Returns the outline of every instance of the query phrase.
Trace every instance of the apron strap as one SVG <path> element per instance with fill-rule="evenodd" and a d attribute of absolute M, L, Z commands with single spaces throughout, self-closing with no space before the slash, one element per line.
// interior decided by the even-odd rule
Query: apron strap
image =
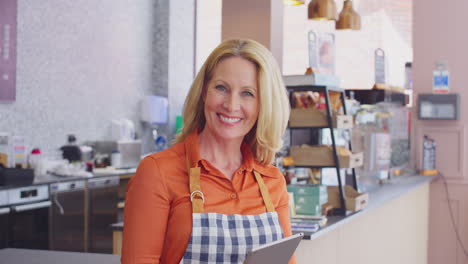
<path fill-rule="evenodd" d="M 192 205 L 192 212 L 195 213 L 203 213 L 204 211 L 204 196 L 201 190 L 200 183 L 200 169 L 199 167 L 191 168 L 188 166 L 187 168 L 189 173 L 190 189 L 190 198 Z M 189 165 L 188 158 L 187 159 L 187 164 Z"/>
<path fill-rule="evenodd" d="M 253 171 L 257 182 L 259 186 L 260 190 L 262 196 L 267 209 L 267 212 L 275 212 L 275 209 L 272 202 L 267 188 L 261 176 L 256 170 Z"/>
<path fill-rule="evenodd" d="M 200 181 L 200 176 L 201 172 L 200 167 L 191 168 L 189 161 L 187 156 L 186 158 L 187 168 L 189 173 L 190 189 L 190 198 L 192 205 L 192 213 L 204 213 L 204 195 L 201 190 Z M 259 186 L 261 194 L 267 210 L 267 212 L 276 212 L 272 202 L 270 197 L 269 192 L 261 176 L 258 172 L 254 170 L 254 174 L 257 182 Z"/>

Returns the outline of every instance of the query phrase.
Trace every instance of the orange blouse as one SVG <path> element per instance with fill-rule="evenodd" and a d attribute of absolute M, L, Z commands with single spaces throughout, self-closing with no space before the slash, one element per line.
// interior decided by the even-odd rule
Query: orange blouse
<path fill-rule="evenodd" d="M 206 212 L 214 212 L 222 214 L 261 214 L 267 212 L 252 170 L 255 170 L 261 174 L 268 189 L 273 203 L 279 216 L 279 220 L 285 236 L 291 236 L 288 201 L 289 198 L 284 177 L 276 167 L 256 162 L 248 145 L 243 143 L 241 149 L 243 157 L 243 162 L 231 181 L 206 160 L 201 159 L 198 148 L 198 135 L 195 131 L 187 137 L 184 142 L 178 144 L 164 151 L 153 154 L 142 160 L 135 175 L 130 181 L 127 190 L 125 206 L 122 256 L 121 260 L 123 264 L 148 263 L 162 263 L 166 264 L 179 263 L 184 254 L 190 238 L 192 226 L 192 211 L 190 197 L 186 155 L 192 168 L 198 165 L 201 169 L 201 189 L 205 197 L 204 207 Z M 296 263 L 294 256 L 289 263 Z"/>

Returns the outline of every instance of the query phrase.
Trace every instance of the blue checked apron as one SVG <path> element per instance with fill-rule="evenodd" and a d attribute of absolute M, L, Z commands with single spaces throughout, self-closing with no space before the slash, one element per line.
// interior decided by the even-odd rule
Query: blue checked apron
<path fill-rule="evenodd" d="M 189 168 L 191 200 L 192 204 L 192 233 L 185 254 L 180 262 L 181 264 L 194 263 L 243 263 L 248 253 L 255 247 L 283 238 L 283 233 L 279 221 L 278 215 L 273 205 L 267 188 L 262 178 L 258 172 L 254 171 L 254 174 L 267 210 L 267 212 L 259 215 L 227 215 L 215 213 L 204 213 L 204 196 L 200 187 L 200 167 Z"/>

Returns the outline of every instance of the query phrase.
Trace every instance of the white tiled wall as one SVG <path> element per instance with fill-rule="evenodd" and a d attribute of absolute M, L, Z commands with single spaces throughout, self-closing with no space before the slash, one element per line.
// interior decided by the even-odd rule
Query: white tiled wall
<path fill-rule="evenodd" d="M 104 138 L 107 134 L 107 127 L 110 119 L 122 117 L 138 120 L 137 104 L 142 95 L 152 92 L 151 71 L 152 55 L 151 28 L 154 18 L 152 0 L 131 1 L 127 0 L 82 0 L 72 1 L 50 0 L 45 1 L 25 0 L 18 2 L 17 77 L 17 101 L 9 104 L 0 104 L 0 131 L 8 132 L 25 136 L 31 147 L 54 148 L 66 142 L 66 134 L 75 133 L 79 140 Z"/>

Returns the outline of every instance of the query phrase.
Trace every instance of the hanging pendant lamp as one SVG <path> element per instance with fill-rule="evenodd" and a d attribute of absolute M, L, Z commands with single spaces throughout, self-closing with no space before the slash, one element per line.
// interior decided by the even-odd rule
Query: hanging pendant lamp
<path fill-rule="evenodd" d="M 301 5 L 304 4 L 304 0 L 283 0 L 284 5 L 289 6 Z"/>
<path fill-rule="evenodd" d="M 334 1 L 335 0 L 313 0 L 309 3 L 308 8 L 308 17 L 309 19 L 320 20 L 336 20 L 336 5 Z"/>
<path fill-rule="evenodd" d="M 343 8 L 340 14 L 339 13 L 339 18 L 335 26 L 337 30 L 349 29 L 356 30 L 360 30 L 361 28 L 361 21 L 360 16 L 353 8 L 352 1 L 350 0 L 345 0 L 343 4 Z"/>

